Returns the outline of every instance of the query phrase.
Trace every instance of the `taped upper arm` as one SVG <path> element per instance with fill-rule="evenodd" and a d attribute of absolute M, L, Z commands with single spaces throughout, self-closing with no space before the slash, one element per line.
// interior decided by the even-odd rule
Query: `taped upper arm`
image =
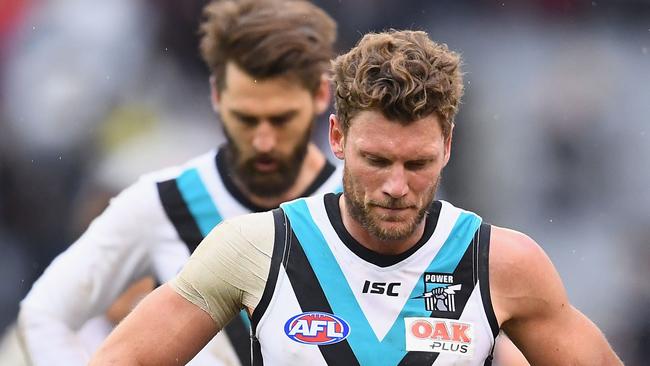
<path fill-rule="evenodd" d="M 199 246 L 181 272 L 171 283 L 178 293 L 210 314 L 217 324 L 221 328 L 244 307 L 254 309 L 259 301 L 265 285 L 269 270 L 274 235 L 272 213 L 257 213 L 226 220 L 216 227 Z"/>

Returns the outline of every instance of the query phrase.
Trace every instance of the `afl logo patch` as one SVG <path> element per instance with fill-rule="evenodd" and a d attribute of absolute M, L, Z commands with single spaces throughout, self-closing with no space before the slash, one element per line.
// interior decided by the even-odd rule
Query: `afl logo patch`
<path fill-rule="evenodd" d="M 292 317 L 285 323 L 284 330 L 286 335 L 291 339 L 297 342 L 305 344 L 322 345 L 332 344 L 340 342 L 347 338 L 350 332 L 350 326 L 345 320 L 332 314 L 321 312 L 306 312 Z"/>

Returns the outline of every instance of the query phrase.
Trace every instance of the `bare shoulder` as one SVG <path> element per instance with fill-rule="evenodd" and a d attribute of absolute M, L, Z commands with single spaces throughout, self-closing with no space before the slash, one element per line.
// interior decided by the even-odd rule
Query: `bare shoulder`
<path fill-rule="evenodd" d="M 495 280 L 502 276 L 509 277 L 508 283 L 515 279 L 510 277 L 514 275 L 523 275 L 522 280 L 529 276 L 534 275 L 537 270 L 543 270 L 547 265 L 551 265 L 549 258 L 538 244 L 531 238 L 527 235 L 518 231 L 500 227 L 492 226 L 490 242 L 490 274 L 494 274 L 496 277 L 490 276 Z"/>
<path fill-rule="evenodd" d="M 558 274 L 549 258 L 540 246 L 530 237 L 520 232 L 514 230 L 493 226 L 491 232 L 489 261 L 490 285 L 491 295 L 497 318 L 501 324 L 515 317 L 531 314 L 539 310 L 567 306 L 566 294 Z"/>

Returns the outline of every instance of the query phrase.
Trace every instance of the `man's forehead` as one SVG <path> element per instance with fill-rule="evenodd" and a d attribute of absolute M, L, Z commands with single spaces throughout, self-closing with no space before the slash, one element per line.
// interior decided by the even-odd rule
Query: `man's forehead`
<path fill-rule="evenodd" d="M 356 115 L 351 122 L 347 135 L 347 139 L 357 145 L 359 149 L 375 153 L 380 153 L 384 150 L 403 150 L 407 148 L 415 153 L 421 151 L 427 155 L 432 154 L 444 145 L 442 131 L 435 114 L 406 124 L 388 119 L 379 112 L 373 111 L 365 111 Z"/>
<path fill-rule="evenodd" d="M 295 97 L 291 98 L 284 95 L 270 95 L 266 96 L 246 95 L 228 95 L 227 93 L 223 95 L 221 107 L 231 113 L 249 116 L 276 116 L 297 113 L 306 108 L 310 105 L 310 99 Z"/>
<path fill-rule="evenodd" d="M 293 89 L 297 91 L 309 92 L 307 88 L 303 86 L 298 77 L 290 73 L 281 74 L 263 77 L 258 77 L 250 74 L 233 62 L 227 62 L 224 74 L 225 83 L 223 84 L 224 90 L 231 89 L 235 92 L 242 86 L 257 86 L 257 89 L 272 87 L 289 89 Z"/>
<path fill-rule="evenodd" d="M 436 137 L 443 134 L 439 118 L 437 114 L 433 113 L 416 121 L 404 122 L 391 119 L 379 111 L 370 109 L 358 112 L 351 119 L 349 123 L 349 130 L 358 132 L 361 134 L 382 134 L 388 131 L 399 135 L 406 134 L 413 134 L 418 131 L 418 137 Z M 419 136 L 420 134 L 424 134 L 423 136 Z"/>
<path fill-rule="evenodd" d="M 437 157 L 444 146 L 442 142 L 432 140 L 422 141 L 405 141 L 389 137 L 380 139 L 374 139 L 366 137 L 350 141 L 360 153 L 364 155 L 370 155 L 389 159 L 422 160 L 431 159 Z"/>

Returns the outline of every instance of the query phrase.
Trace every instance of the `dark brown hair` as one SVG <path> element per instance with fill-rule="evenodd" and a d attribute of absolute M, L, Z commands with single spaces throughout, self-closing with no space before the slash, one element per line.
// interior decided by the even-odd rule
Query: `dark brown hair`
<path fill-rule="evenodd" d="M 232 62 L 254 78 L 263 79 L 279 76 L 295 77 L 304 87 L 313 92 L 318 88 L 322 74 L 326 72 L 333 54 L 333 44 L 336 38 L 336 22 L 322 10 L 309 2 L 297 0 L 223 0 L 212 2 L 205 7 L 204 12 L 205 19 L 200 27 L 201 36 L 200 51 L 205 62 L 217 81 L 217 88 L 221 91 L 225 86 L 225 70 L 228 62 Z"/>
<path fill-rule="evenodd" d="M 461 60 L 458 54 L 449 50 L 445 44 L 438 44 L 432 41 L 424 31 L 400 31 L 392 30 L 382 33 L 365 35 L 353 49 L 335 59 L 332 63 L 335 88 L 336 113 L 342 123 L 344 134 L 348 131 L 351 119 L 359 112 L 365 110 L 375 110 L 381 112 L 386 118 L 404 123 L 412 122 L 436 113 L 440 119 L 441 127 L 445 138 L 449 138 L 455 115 L 458 109 L 463 92 L 463 81 L 460 66 Z"/>

